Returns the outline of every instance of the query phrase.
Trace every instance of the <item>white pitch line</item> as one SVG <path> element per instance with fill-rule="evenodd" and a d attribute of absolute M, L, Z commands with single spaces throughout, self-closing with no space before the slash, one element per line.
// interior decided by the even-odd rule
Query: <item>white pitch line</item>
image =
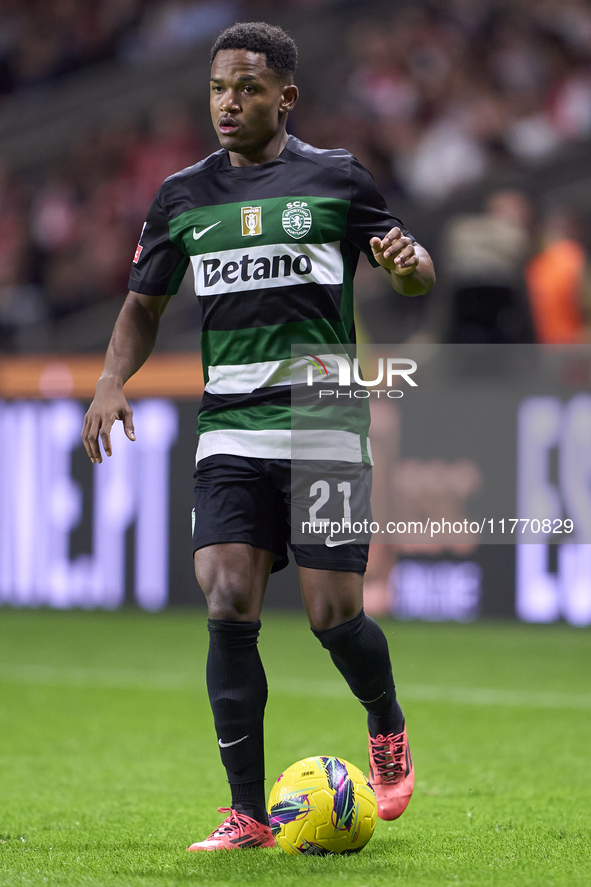
<path fill-rule="evenodd" d="M 121 669 L 85 666 L 74 667 L 25 664 L 0 663 L 0 682 L 33 685 L 131 689 L 138 690 L 161 690 L 200 691 L 204 689 L 202 676 L 189 672 L 173 672 L 133 669 Z M 591 710 L 591 693 L 563 693 L 556 691 L 530 691 L 523 689 L 476 688 L 464 687 L 410 684 L 400 684 L 400 700 L 482 706 L 503 706 L 523 708 L 562 709 Z M 350 694 L 344 682 L 339 680 L 317 680 L 303 679 L 283 680 L 270 678 L 270 693 L 306 698 L 347 698 Z"/>
<path fill-rule="evenodd" d="M 406 700 L 433 703 L 450 703 L 480 706 L 503 706 L 523 708 L 561 709 L 591 709 L 591 693 L 587 694 L 561 693 L 557 691 L 529 691 L 522 689 L 500 689 L 408 684 L 401 683 L 399 689 L 399 697 L 403 705 Z M 319 697 L 345 697 L 349 695 L 348 689 L 340 682 L 335 681 L 315 682 L 293 681 L 270 682 L 270 690 L 288 695 Z"/>
<path fill-rule="evenodd" d="M 556 691 L 529 691 L 521 689 L 506 689 L 424 686 L 418 685 L 408 685 L 408 695 L 403 687 L 401 694 L 403 700 L 407 695 L 410 701 L 441 702 L 483 706 L 505 706 L 521 708 L 563 709 L 591 709 L 591 693 L 563 693 Z"/>

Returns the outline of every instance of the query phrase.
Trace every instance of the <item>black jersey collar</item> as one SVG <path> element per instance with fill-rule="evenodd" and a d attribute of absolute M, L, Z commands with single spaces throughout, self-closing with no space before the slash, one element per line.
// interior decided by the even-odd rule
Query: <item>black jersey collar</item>
<path fill-rule="evenodd" d="M 234 173 L 241 174 L 245 174 L 252 173 L 256 170 L 267 170 L 278 164 L 283 164 L 288 162 L 287 154 L 290 148 L 294 136 L 288 135 L 288 139 L 284 148 L 277 158 L 267 162 L 250 166 L 242 167 L 236 167 L 231 164 L 228 151 L 224 149 L 222 152 L 223 168 Z"/>

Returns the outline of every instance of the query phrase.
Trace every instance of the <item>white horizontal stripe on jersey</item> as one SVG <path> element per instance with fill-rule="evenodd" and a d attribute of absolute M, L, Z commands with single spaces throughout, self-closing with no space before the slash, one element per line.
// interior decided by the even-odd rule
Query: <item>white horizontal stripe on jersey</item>
<path fill-rule="evenodd" d="M 248 393 L 258 388 L 282 385 L 289 385 L 291 381 L 291 359 L 266 361 L 240 365 L 225 365 L 209 366 L 208 371 L 209 379 L 204 391 L 214 394 L 222 395 L 229 394 Z"/>
<path fill-rule="evenodd" d="M 207 431 L 200 436 L 196 457 L 196 463 L 209 456 L 219 454 L 226 454 L 253 458 L 328 460 L 358 463 L 362 461 L 360 436 L 352 432 L 336 430 L 308 430 L 296 431 L 272 429 L 259 431 L 236 429 Z"/>
<path fill-rule="evenodd" d="M 191 256 L 195 282 L 195 291 L 198 296 L 214 296 L 222 294 L 310 283 L 325 285 L 339 285 L 343 283 L 344 265 L 338 241 L 325 244 L 303 243 L 271 244 L 263 246 L 245 245 L 239 249 Z"/>
<path fill-rule="evenodd" d="M 271 361 L 264 361 L 247 364 L 229 365 L 217 365 L 208 367 L 208 381 L 204 391 L 219 395 L 248 393 L 260 388 L 287 385 L 292 383 L 307 384 L 309 377 L 312 382 L 339 383 L 338 368 L 332 354 L 321 354 Z M 321 360 L 329 375 L 317 371 L 316 366 Z M 348 360 L 339 354 L 339 360 Z M 310 358 L 314 358 L 313 364 Z"/>

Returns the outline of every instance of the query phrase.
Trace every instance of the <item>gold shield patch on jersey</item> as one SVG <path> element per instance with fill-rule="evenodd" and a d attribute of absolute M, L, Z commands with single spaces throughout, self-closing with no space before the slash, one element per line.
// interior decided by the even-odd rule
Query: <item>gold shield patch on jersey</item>
<path fill-rule="evenodd" d="M 262 208 L 258 206 L 241 207 L 242 229 L 242 236 L 252 236 L 262 234 Z"/>

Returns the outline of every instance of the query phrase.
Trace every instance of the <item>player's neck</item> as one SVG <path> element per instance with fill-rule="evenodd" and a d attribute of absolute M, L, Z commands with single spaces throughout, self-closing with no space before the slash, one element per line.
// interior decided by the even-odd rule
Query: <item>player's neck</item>
<path fill-rule="evenodd" d="M 247 167 L 259 165 L 270 162 L 278 158 L 286 146 L 288 138 L 287 132 L 283 129 L 278 133 L 265 145 L 261 148 L 251 153 L 245 154 L 229 151 L 228 152 L 231 165 L 235 167 Z"/>

